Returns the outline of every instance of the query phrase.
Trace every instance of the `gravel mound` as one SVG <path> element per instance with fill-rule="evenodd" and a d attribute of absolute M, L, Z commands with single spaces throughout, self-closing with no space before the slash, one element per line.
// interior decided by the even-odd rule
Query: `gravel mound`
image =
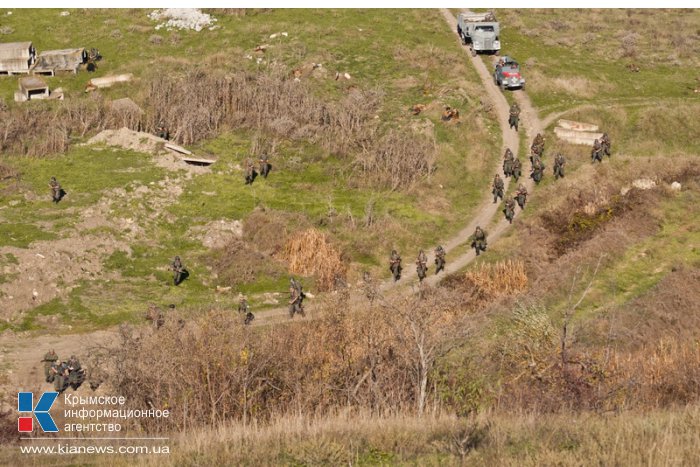
<path fill-rule="evenodd" d="M 170 30 L 175 28 L 180 29 L 186 29 L 200 31 L 205 28 L 211 28 L 217 20 L 209 14 L 203 13 L 198 9 L 176 8 L 166 8 L 168 9 L 154 10 L 148 16 L 151 20 L 158 21 L 164 21 L 155 26 L 156 31 L 162 28 Z"/>

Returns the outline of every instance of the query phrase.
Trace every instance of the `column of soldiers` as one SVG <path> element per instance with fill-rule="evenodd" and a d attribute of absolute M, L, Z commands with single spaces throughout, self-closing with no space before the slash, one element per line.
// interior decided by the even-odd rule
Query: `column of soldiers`
<path fill-rule="evenodd" d="M 45 381 L 48 383 L 54 383 L 54 387 L 57 392 L 61 393 L 66 390 L 69 386 L 76 390 L 85 380 L 85 371 L 81 366 L 79 361 L 75 355 L 71 355 L 69 360 L 61 362 L 53 349 L 46 353 L 43 359 L 44 365 Z"/>
<path fill-rule="evenodd" d="M 428 267 L 427 265 L 428 261 L 427 255 L 423 249 L 420 249 L 416 261 L 416 270 L 420 283 L 424 280 L 427 275 Z M 401 258 L 396 250 L 392 250 L 389 260 L 389 268 L 395 281 L 399 280 L 401 276 Z M 436 267 L 435 274 L 438 274 L 445 269 L 446 259 L 446 252 L 442 246 L 438 245 L 434 251 L 435 257 L 434 262 Z"/>

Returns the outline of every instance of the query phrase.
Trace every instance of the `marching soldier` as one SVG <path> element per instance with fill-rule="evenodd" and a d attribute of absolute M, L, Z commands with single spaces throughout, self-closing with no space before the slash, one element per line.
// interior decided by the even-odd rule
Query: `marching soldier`
<path fill-rule="evenodd" d="M 246 161 L 245 178 L 245 184 L 248 185 L 253 183 L 255 176 L 255 172 L 253 167 L 253 163 L 251 159 L 247 159 Z"/>
<path fill-rule="evenodd" d="M 51 189 L 52 193 L 52 199 L 54 203 L 60 202 L 64 194 L 64 192 L 60 184 L 55 177 L 51 177 L 49 185 Z"/>
<path fill-rule="evenodd" d="M 522 165 L 519 159 L 515 158 L 513 161 L 512 166 L 512 176 L 516 183 L 521 176 L 522 174 Z"/>
<path fill-rule="evenodd" d="M 416 262 L 417 267 L 416 269 L 418 277 L 420 282 L 426 277 L 427 267 L 427 257 L 424 251 L 421 249 L 419 252 Z"/>
<path fill-rule="evenodd" d="M 173 272 L 173 277 L 174 285 L 177 286 L 183 281 L 187 273 L 186 269 L 184 267 L 179 256 L 175 256 L 174 260 L 171 265 L 171 269 Z"/>
<path fill-rule="evenodd" d="M 514 156 L 511 150 L 507 148 L 504 155 L 503 167 L 504 177 L 508 177 L 513 175 L 513 168 Z"/>
<path fill-rule="evenodd" d="M 518 131 L 519 117 L 520 113 L 520 109 L 517 103 L 513 103 L 510 108 L 509 115 L 509 125 L 511 129 L 515 128 L 516 132 Z"/>
<path fill-rule="evenodd" d="M 510 198 L 505 201 L 505 206 L 503 210 L 504 213 L 506 218 L 509 222 L 511 225 L 512 223 L 515 211 L 515 203 L 514 199 Z"/>
<path fill-rule="evenodd" d="M 517 202 L 521 210 L 523 210 L 525 205 L 528 194 L 528 193 L 524 185 L 520 184 L 516 192 L 516 196 L 514 198 Z"/>
<path fill-rule="evenodd" d="M 296 281 L 292 278 L 290 281 L 290 285 L 289 290 L 290 294 L 289 307 L 289 312 L 290 318 L 293 318 L 295 314 L 300 314 L 303 318 L 305 315 L 303 306 L 303 302 L 305 295 L 303 292 L 302 287 L 300 282 Z"/>
<path fill-rule="evenodd" d="M 494 195 L 494 199 L 493 204 L 497 203 L 498 198 L 503 199 L 504 193 L 504 183 L 502 179 L 499 174 L 496 174 L 493 181 L 492 190 L 492 194 Z"/>
<path fill-rule="evenodd" d="M 435 250 L 435 254 L 436 274 L 444 270 L 445 264 L 446 263 L 445 258 L 446 253 L 443 247 L 440 244 Z"/>
<path fill-rule="evenodd" d="M 591 152 L 591 156 L 592 162 L 593 162 L 597 161 L 602 163 L 602 146 L 599 140 L 595 138 L 593 147 Z"/>
<path fill-rule="evenodd" d="M 608 133 L 604 133 L 601 138 L 600 142 L 602 151 L 605 155 L 610 156 L 611 154 L 610 152 L 611 144 L 610 140 L 607 134 Z"/>
<path fill-rule="evenodd" d="M 268 160 L 268 156 L 265 154 L 261 155 L 259 161 L 260 174 L 266 179 L 269 173 L 270 167 L 271 167 Z"/>
<path fill-rule="evenodd" d="M 390 269 L 395 282 L 399 280 L 401 276 L 401 258 L 399 254 L 398 254 L 396 250 L 392 250 L 390 257 Z"/>
<path fill-rule="evenodd" d="M 533 162 L 531 177 L 536 182 L 534 183 L 539 184 L 543 177 L 544 173 L 545 166 L 540 159 L 536 157 Z"/>
<path fill-rule="evenodd" d="M 163 120 L 160 120 L 157 127 L 157 133 L 158 137 L 163 138 L 161 139 L 169 140 L 169 133 L 168 129 Z"/>
<path fill-rule="evenodd" d="M 486 251 L 487 243 L 487 237 L 486 232 L 481 229 L 480 226 L 477 226 L 474 233 L 471 237 L 471 246 L 476 250 L 476 256 L 479 256 L 481 251 Z"/>
<path fill-rule="evenodd" d="M 563 178 L 564 176 L 564 170 L 565 160 L 564 156 L 560 153 L 558 153 L 555 158 L 554 167 L 554 173 L 555 179 Z"/>

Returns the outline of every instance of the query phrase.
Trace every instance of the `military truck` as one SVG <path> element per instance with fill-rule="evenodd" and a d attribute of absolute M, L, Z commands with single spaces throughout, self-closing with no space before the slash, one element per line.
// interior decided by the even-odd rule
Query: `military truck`
<path fill-rule="evenodd" d="M 468 13 L 459 13 L 457 24 L 457 31 L 464 45 L 469 44 L 472 54 L 475 55 L 479 52 L 485 52 L 498 53 L 501 47 L 499 38 L 500 28 L 499 24 L 492 13 Z"/>

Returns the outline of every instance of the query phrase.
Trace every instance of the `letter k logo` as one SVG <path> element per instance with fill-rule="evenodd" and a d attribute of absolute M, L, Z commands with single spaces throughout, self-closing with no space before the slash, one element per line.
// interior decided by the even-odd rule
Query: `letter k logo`
<path fill-rule="evenodd" d="M 18 392 L 18 410 L 20 413 L 27 412 L 34 414 L 41 429 L 45 432 L 57 432 L 59 431 L 52 417 L 48 412 L 58 396 L 58 392 L 43 392 L 35 407 L 33 403 L 33 392 Z M 33 420 L 31 416 L 29 417 L 19 417 L 18 424 L 18 431 L 23 432 L 31 432 L 33 429 Z"/>

